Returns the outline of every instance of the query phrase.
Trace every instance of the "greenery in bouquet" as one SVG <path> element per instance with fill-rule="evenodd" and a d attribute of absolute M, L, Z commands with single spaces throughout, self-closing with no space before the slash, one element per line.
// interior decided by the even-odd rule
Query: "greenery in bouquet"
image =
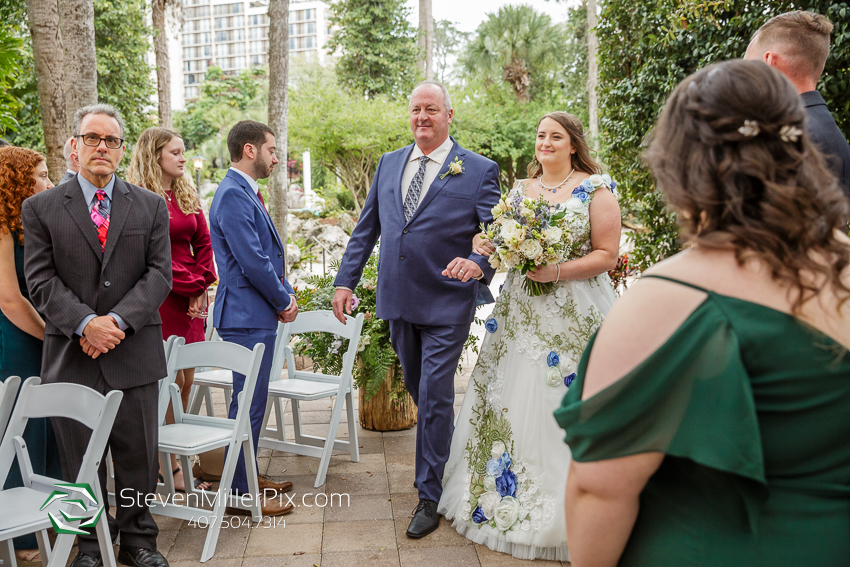
<path fill-rule="evenodd" d="M 573 190 L 572 196 L 563 204 L 553 205 L 544 198 L 531 199 L 525 196 L 526 184 L 521 184 L 501 199 L 492 210 L 494 222 L 482 229 L 496 248 L 489 261 L 495 269 L 501 266 L 524 275 L 530 270 L 550 264 L 563 262 L 581 257 L 588 252 L 589 234 L 588 210 L 592 192 L 600 186 L 612 189 L 616 186 L 607 175 L 593 175 Z M 555 282 L 537 282 L 523 277 L 523 289 L 531 296 L 538 296 L 549 292 L 555 287 Z"/>

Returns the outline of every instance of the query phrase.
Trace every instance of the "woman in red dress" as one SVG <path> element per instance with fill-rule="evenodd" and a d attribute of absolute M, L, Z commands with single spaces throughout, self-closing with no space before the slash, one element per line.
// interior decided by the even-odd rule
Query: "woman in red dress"
<path fill-rule="evenodd" d="M 155 127 L 144 131 L 137 142 L 127 174 L 128 181 L 152 191 L 164 197 L 169 209 L 173 288 L 159 310 L 162 321 L 163 339 L 176 335 L 185 339 L 186 344 L 203 341 L 207 304 L 206 296 L 207 288 L 217 280 L 208 226 L 197 193 L 184 175 L 185 157 L 183 140 L 176 131 Z M 185 411 L 194 377 L 194 368 L 178 371 L 176 382 L 180 390 Z M 176 464 L 176 457 L 172 456 L 172 467 L 175 485 L 178 490 L 185 489 L 180 467 Z M 195 480 L 196 487 L 210 488 Z"/>

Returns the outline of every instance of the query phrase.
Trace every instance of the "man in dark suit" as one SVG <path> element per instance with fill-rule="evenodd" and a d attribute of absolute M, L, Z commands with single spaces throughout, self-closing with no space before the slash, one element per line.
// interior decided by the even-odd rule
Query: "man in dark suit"
<path fill-rule="evenodd" d="M 144 499 L 156 491 L 158 464 L 157 381 L 167 374 L 158 310 L 172 284 L 168 211 L 165 201 L 155 193 L 120 180 L 114 174 L 124 153 L 124 130 L 122 118 L 112 106 L 99 104 L 81 108 L 75 115 L 73 147 L 82 167 L 78 175 L 58 188 L 35 195 L 24 203 L 22 211 L 25 239 L 25 273 L 33 304 L 44 315 L 46 324 L 41 378 L 47 383 L 64 382 L 82 384 L 104 394 L 112 390 L 123 391 L 123 400 L 108 441 L 115 469 L 117 508 L 116 518 L 108 517 L 111 536 L 121 536 L 118 562 L 135 567 L 167 567 L 167 560 L 156 550 L 157 527 Z M 74 420 L 58 419 L 54 423 L 66 481 L 76 478 L 91 431 Z M 79 552 L 72 567 L 96 567 L 102 564 L 97 538 L 93 533 L 78 538 Z M 99 471 L 102 497 L 106 497 L 106 471 L 103 463 Z"/>
<path fill-rule="evenodd" d="M 70 137 L 66 142 L 63 149 L 63 156 L 66 162 L 66 172 L 57 185 L 59 185 L 69 181 L 75 177 L 79 171 L 79 164 L 77 160 L 77 155 L 73 148 L 72 144 L 74 140 L 74 137 Z"/>
<path fill-rule="evenodd" d="M 257 448 L 268 396 L 268 389 L 278 321 L 292 322 L 298 313 L 294 290 L 283 276 L 285 247 L 266 209 L 257 180 L 268 178 L 277 162 L 274 132 L 267 125 L 246 119 L 237 123 L 230 131 L 227 139 L 232 165 L 216 192 L 210 210 L 210 233 L 220 277 L 213 314 L 214 325 L 222 339 L 251 349 L 258 343 L 264 343 L 265 349 L 250 410 L 250 417 L 254 448 Z M 262 498 L 260 504 L 264 516 L 277 516 L 291 512 L 295 506 L 280 497 L 293 486 L 289 481 L 277 482 L 263 475 L 257 475 Z M 239 457 L 231 488 L 241 494 L 250 494 L 244 456 Z M 228 417 L 235 418 L 238 411 L 238 394 L 243 390 L 245 376 L 234 372 L 232 399 Z M 229 514 L 249 514 L 243 509 L 227 508 Z M 256 457 L 253 463 L 248 463 L 253 475 L 256 470 Z"/>
<path fill-rule="evenodd" d="M 846 196 L 850 199 L 850 146 L 836 124 L 822 96 L 816 89 L 817 82 L 823 72 L 830 48 L 830 35 L 834 26 L 826 17 L 812 12 L 794 11 L 776 16 L 763 25 L 754 35 L 744 59 L 764 61 L 781 72 L 794 84 L 801 96 L 807 115 L 807 133 L 826 159 Z"/>
<path fill-rule="evenodd" d="M 352 292 L 379 237 L 381 242 L 377 296 L 377 316 L 389 322 L 393 346 L 401 361 L 406 387 L 418 407 L 415 477 L 420 500 L 406 534 L 418 539 L 434 531 L 440 522 L 436 509 L 442 493 L 441 481 L 453 433 L 454 376 L 474 315 L 480 286 L 483 293 L 494 272 L 486 258 L 472 252 L 472 241 L 481 223 L 492 223 L 492 209 L 500 199 L 497 164 L 460 146 L 448 135 L 453 116 L 450 97 L 444 85 L 428 80 L 413 90 L 409 107 L 415 143 L 382 156 L 361 215 L 345 253 L 335 283 L 333 310 L 343 323 L 343 309 L 351 313 Z"/>

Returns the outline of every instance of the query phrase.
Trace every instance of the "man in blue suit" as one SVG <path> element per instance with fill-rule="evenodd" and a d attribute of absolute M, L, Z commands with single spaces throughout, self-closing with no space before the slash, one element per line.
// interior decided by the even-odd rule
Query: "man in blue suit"
<path fill-rule="evenodd" d="M 214 325 L 222 339 L 252 349 L 258 343 L 263 343 L 265 348 L 250 412 L 253 445 L 257 448 L 268 395 L 268 388 L 278 321 L 292 322 L 298 313 L 294 290 L 283 276 L 285 248 L 264 204 L 257 180 L 267 178 L 278 161 L 275 155 L 275 135 L 269 126 L 255 121 L 245 120 L 237 123 L 230 131 L 227 139 L 232 165 L 216 192 L 210 210 L 210 228 L 212 244 L 219 272 L 219 282 L 214 309 Z M 277 516 L 293 511 L 293 504 L 283 504 L 282 498 L 274 498 L 273 493 L 283 493 L 292 487 L 292 482 L 275 482 L 264 476 L 259 476 L 259 487 L 263 496 L 261 507 L 264 516 Z M 232 490 L 242 494 L 249 494 L 244 456 L 240 456 L 232 483 Z M 234 372 L 232 401 L 229 410 L 229 418 L 235 418 L 238 410 L 238 395 L 244 386 L 245 376 Z M 244 510 L 228 508 L 228 514 L 248 514 Z"/>
<path fill-rule="evenodd" d="M 497 164 L 458 145 L 448 134 L 453 115 L 449 94 L 443 85 L 428 80 L 415 88 L 410 99 L 410 121 L 416 144 L 382 155 L 362 212 L 345 253 L 335 282 L 334 313 L 344 323 L 343 309 L 351 313 L 352 290 L 356 287 L 365 265 L 379 237 L 381 241 L 377 290 L 377 317 L 389 321 L 393 346 L 401 361 L 406 387 L 418 407 L 416 454 L 416 482 L 420 499 L 406 535 L 418 539 L 434 531 L 440 523 L 436 508 L 442 492 L 442 475 L 448 457 L 453 429 L 454 376 L 473 318 L 479 291 L 492 302 L 487 286 L 494 272 L 485 257 L 472 253 L 472 241 L 481 223 L 493 222 L 491 210 L 500 199 Z"/>

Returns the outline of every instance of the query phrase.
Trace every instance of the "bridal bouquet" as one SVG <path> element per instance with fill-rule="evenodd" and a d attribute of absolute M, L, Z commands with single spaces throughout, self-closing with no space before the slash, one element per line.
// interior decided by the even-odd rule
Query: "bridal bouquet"
<path fill-rule="evenodd" d="M 498 268 L 503 265 L 510 270 L 525 274 L 530 270 L 549 264 L 562 262 L 580 255 L 583 239 L 576 237 L 573 216 L 585 208 L 584 201 L 589 201 L 589 193 L 582 191 L 584 200 L 574 196 L 563 205 L 553 206 L 542 197 L 534 200 L 523 197 L 524 187 L 520 187 L 503 197 L 492 210 L 494 222 L 483 230 L 496 248 L 489 260 L 491 267 Z M 554 289 L 555 282 L 536 282 L 524 277 L 522 287 L 531 296 L 540 296 Z M 570 201 L 579 201 L 578 206 Z"/>

